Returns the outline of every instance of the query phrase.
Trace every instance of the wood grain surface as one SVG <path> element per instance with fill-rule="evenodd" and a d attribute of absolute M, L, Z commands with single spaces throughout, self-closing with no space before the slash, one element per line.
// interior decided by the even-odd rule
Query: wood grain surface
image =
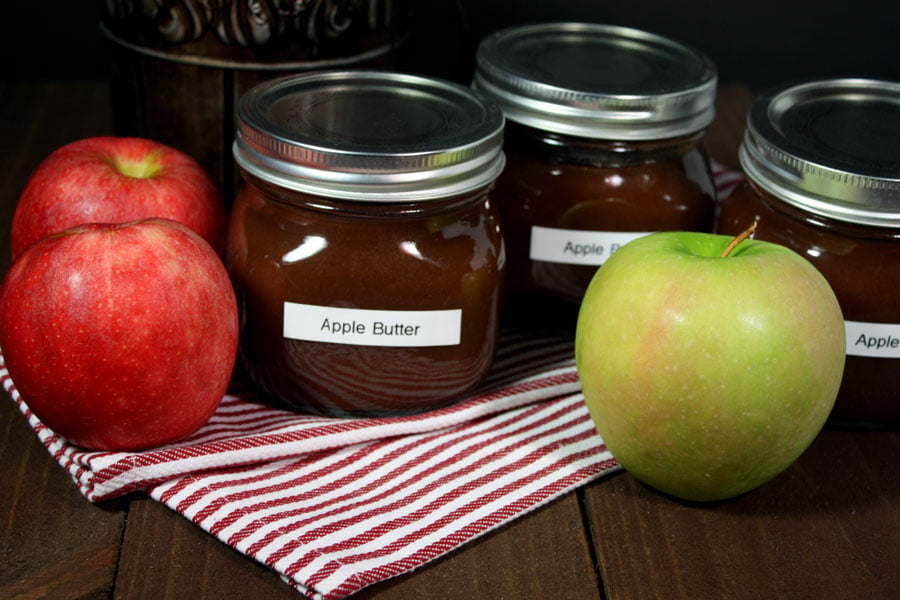
<path fill-rule="evenodd" d="M 682 503 L 650 490 L 624 472 L 603 478 L 413 572 L 364 590 L 355 597 L 368 600 L 419 599 L 708 599 L 892 599 L 900 596 L 900 433 L 828 430 L 824 431 L 798 462 L 769 484 L 736 500 L 706 505 Z M 0 599 L 138 599 L 301 598 L 270 570 L 221 543 L 184 518 L 141 494 L 93 505 L 82 498 L 68 476 L 47 453 L 10 400 L 0 398 Z M 53 149 L 73 139 L 112 132 L 108 87 L 103 81 L 37 82 L 0 82 L 0 271 L 9 266 L 9 225 L 17 197 L 31 170 Z M 745 88 L 730 85 L 720 89 L 717 118 L 706 138 L 708 150 L 725 165 L 737 167 L 736 152 L 752 97 Z"/>

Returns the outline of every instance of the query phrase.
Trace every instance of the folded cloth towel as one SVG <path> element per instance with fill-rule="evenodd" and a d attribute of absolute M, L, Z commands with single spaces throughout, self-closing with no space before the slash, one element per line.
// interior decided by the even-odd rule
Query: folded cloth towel
<path fill-rule="evenodd" d="M 475 393 L 455 405 L 418 415 L 365 419 L 342 419 L 302 415 L 258 402 L 254 395 L 227 395 L 209 422 L 195 434 L 176 444 L 143 452 L 94 452 L 73 446 L 49 429 L 31 412 L 0 361 L 0 380 L 49 452 L 69 473 L 87 499 L 97 501 L 139 490 L 172 508 L 227 544 L 279 572 L 286 581 L 310 598 L 341 598 L 374 583 L 414 569 L 509 521 L 587 482 L 619 468 L 595 430 L 584 405 L 575 368 L 571 338 L 504 333 L 491 373 Z"/>
<path fill-rule="evenodd" d="M 42 424 L 21 398 L 0 357 L 0 380 L 49 452 L 68 471 L 85 497 L 94 502 L 140 490 L 181 514 L 227 544 L 273 569 L 308 598 L 340 599 L 367 586 L 414 569 L 590 481 L 620 468 L 599 437 L 587 412 L 576 373 L 572 340 L 565 337 L 505 332 L 489 376 L 471 396 L 452 406 L 418 415 L 371 419 L 340 419 L 303 415 L 261 403 L 253 394 L 228 394 L 209 422 L 195 434 L 177 444 L 143 452 L 89 452 L 70 444 Z M 716 163 L 712 166 L 720 199 L 726 196 L 743 177 Z"/>

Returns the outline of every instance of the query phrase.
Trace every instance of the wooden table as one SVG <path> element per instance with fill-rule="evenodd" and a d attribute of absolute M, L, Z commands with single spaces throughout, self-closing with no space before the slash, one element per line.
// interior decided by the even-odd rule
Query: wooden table
<path fill-rule="evenodd" d="M 825 430 L 798 462 L 769 484 L 736 500 L 710 505 L 690 505 L 664 497 L 620 473 L 600 479 L 419 570 L 364 590 L 355 597 L 362 599 L 642 599 L 646 598 L 885 599 L 900 597 L 900 432 L 857 432 Z M 214 539 L 180 515 L 139 494 L 95 505 L 84 500 L 65 472 L 48 455 L 10 400 L 0 397 L 0 598 L 88 598 L 145 599 L 180 598 L 300 598 L 276 574 Z M 105 82 L 0 82 L 0 270 L 9 268 L 9 225 L 17 197 L 30 171 L 52 150 L 68 141 L 112 131 Z M 751 96 L 742 86 L 724 86 L 719 96 L 719 114 L 706 139 L 713 156 L 732 167 Z"/>

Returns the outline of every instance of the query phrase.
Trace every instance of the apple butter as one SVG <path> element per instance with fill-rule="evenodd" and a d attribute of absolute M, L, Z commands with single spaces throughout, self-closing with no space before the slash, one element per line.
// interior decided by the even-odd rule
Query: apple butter
<path fill-rule="evenodd" d="M 240 365 L 258 386 L 298 410 L 336 416 L 381 416 L 416 412 L 447 404 L 473 388 L 487 372 L 496 348 L 505 257 L 502 233 L 490 190 L 505 161 L 502 149 L 503 118 L 499 108 L 469 88 L 431 78 L 368 71 L 301 75 L 261 84 L 240 98 L 234 155 L 245 181 L 231 211 L 227 260 L 241 307 Z"/>
<path fill-rule="evenodd" d="M 574 314 L 595 271 L 618 247 L 636 237 L 658 230 L 712 231 L 715 211 L 715 189 L 707 158 L 699 143 L 713 116 L 717 74 L 714 64 L 704 55 L 677 42 L 630 28 L 574 23 L 557 23 L 512 27 L 487 36 L 479 46 L 473 86 L 496 100 L 507 118 L 505 149 L 508 164 L 496 183 L 495 195 L 503 221 L 509 259 L 504 313 L 511 321 L 548 322 L 574 328 Z"/>
<path fill-rule="evenodd" d="M 734 234 L 757 220 L 756 238 L 779 243 L 797 251 L 820 270 L 832 286 L 844 313 L 847 336 L 847 357 L 842 384 L 831 417 L 831 424 L 859 427 L 886 427 L 900 424 L 900 262 L 900 128 L 900 83 L 856 79 L 811 81 L 781 86 L 759 97 L 752 107 L 738 156 L 748 180 L 723 201 L 716 228 L 722 233 Z"/>

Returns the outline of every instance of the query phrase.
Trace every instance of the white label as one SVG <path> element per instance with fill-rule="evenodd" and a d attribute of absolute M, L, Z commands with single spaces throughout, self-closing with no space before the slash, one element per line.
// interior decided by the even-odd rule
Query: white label
<path fill-rule="evenodd" d="M 462 309 L 413 311 L 372 310 L 331 307 L 284 302 L 283 337 L 297 340 L 371 346 L 415 347 L 456 345 L 460 344 Z"/>
<path fill-rule="evenodd" d="M 573 230 L 533 226 L 531 230 L 530 259 L 557 263 L 600 266 L 620 247 L 630 241 L 649 234 L 651 232 L 610 232 Z"/>
<path fill-rule="evenodd" d="M 900 358 L 900 324 L 887 324 L 850 321 L 845 321 L 847 354 L 857 356 L 888 358 Z"/>

